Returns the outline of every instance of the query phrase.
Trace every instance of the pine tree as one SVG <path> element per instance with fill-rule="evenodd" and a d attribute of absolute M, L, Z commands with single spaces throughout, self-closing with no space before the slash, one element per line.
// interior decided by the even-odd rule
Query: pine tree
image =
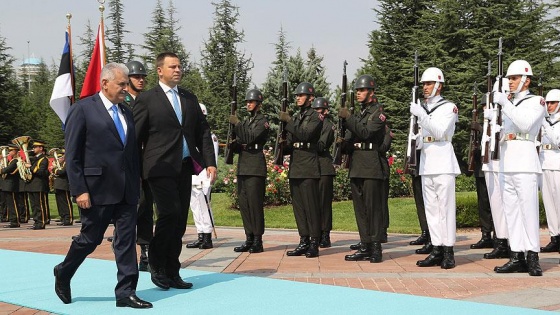
<path fill-rule="evenodd" d="M 326 80 L 325 69 L 322 63 L 324 58 L 325 57 L 317 55 L 316 49 L 312 46 L 307 53 L 307 59 L 305 62 L 305 71 L 304 75 L 305 81 L 312 83 L 315 89 L 316 93 L 316 97 L 324 97 L 329 99 L 330 95 L 330 89 L 329 85 Z"/>
<path fill-rule="evenodd" d="M 238 99 L 243 98 L 251 80 L 249 72 L 253 67 L 251 59 L 237 49 L 238 44 L 244 41 L 244 32 L 236 29 L 236 25 L 239 19 L 238 7 L 234 6 L 229 0 L 223 0 L 217 3 L 213 2 L 214 9 L 214 20 L 213 25 L 209 32 L 209 38 L 204 44 L 204 48 L 201 52 L 201 73 L 207 82 L 209 90 L 204 100 L 209 112 L 208 119 L 213 130 L 219 138 L 225 139 L 227 134 L 228 120 L 232 92 L 233 75 L 235 74 L 237 79 Z"/>
<path fill-rule="evenodd" d="M 113 62 L 124 63 L 128 61 L 128 57 L 134 54 L 133 46 L 125 42 L 124 37 L 126 33 L 130 33 L 125 28 L 125 24 L 123 16 L 124 7 L 121 0 L 111 0 L 109 3 L 109 14 L 107 17 L 110 22 L 110 27 L 107 27 L 105 33 L 107 41 L 112 44 L 106 46 L 107 54 L 107 61 Z"/>
<path fill-rule="evenodd" d="M 6 39 L 0 35 L 0 109 L 2 113 L 2 118 L 0 121 L 0 143 L 10 143 L 10 140 L 21 134 L 22 121 L 25 121 L 21 114 L 20 107 L 22 91 L 21 87 L 18 85 L 13 64 L 15 60 L 8 52 L 11 48 L 7 44 Z"/>

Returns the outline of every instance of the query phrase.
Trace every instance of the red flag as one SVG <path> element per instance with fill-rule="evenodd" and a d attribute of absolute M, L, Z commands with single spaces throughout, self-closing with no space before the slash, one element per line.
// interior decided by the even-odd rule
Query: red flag
<path fill-rule="evenodd" d="M 98 32 L 91 59 L 84 80 L 80 96 L 81 99 L 94 94 L 101 90 L 100 83 L 100 78 L 101 70 L 105 64 L 105 53 L 104 32 L 104 28 L 103 21 L 102 19 L 98 28 Z"/>

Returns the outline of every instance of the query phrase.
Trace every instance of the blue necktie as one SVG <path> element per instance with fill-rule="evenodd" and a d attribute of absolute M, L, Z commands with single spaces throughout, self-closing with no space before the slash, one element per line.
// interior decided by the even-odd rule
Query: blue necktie
<path fill-rule="evenodd" d="M 117 105 L 113 105 L 111 108 L 113 112 L 113 120 L 119 135 L 123 144 L 125 144 L 126 138 L 125 132 L 122 124 L 118 114 L 118 109 Z"/>
<path fill-rule="evenodd" d="M 170 89 L 170 92 L 172 96 L 174 110 L 176 114 L 178 120 L 181 125 L 182 125 L 182 113 L 176 91 L 174 89 Z M 190 156 L 190 151 L 189 151 L 187 143 L 183 135 L 183 150 L 182 155 L 183 159 Z"/>

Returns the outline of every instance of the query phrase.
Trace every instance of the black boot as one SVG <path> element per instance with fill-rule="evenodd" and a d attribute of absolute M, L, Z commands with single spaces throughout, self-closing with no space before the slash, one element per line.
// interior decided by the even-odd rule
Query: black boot
<path fill-rule="evenodd" d="M 441 263 L 443 259 L 443 251 L 442 246 L 434 246 L 432 251 L 429 256 L 422 260 L 417 261 L 416 265 L 420 267 L 428 267 L 437 265 L 441 265 Z"/>
<path fill-rule="evenodd" d="M 317 237 L 311 237 L 309 246 L 305 254 L 306 258 L 311 258 L 318 257 L 319 255 L 319 238 Z"/>
<path fill-rule="evenodd" d="M 331 247 L 330 232 L 331 231 L 323 231 L 321 236 L 321 240 L 319 245 L 321 249 L 322 248 L 327 248 Z"/>
<path fill-rule="evenodd" d="M 203 242 L 203 233 L 198 233 L 198 237 L 197 240 L 193 241 L 192 243 L 188 243 L 186 246 L 186 248 L 199 248 L 199 247 Z"/>
<path fill-rule="evenodd" d="M 381 242 L 374 241 L 372 244 L 372 248 L 370 260 L 370 263 L 378 263 L 382 262 L 382 247 Z"/>
<path fill-rule="evenodd" d="M 138 268 L 139 271 L 149 271 L 149 264 L 148 257 L 149 245 L 140 245 L 141 253 Z"/>
<path fill-rule="evenodd" d="M 211 239 L 212 234 L 210 233 L 203 233 L 203 240 L 201 244 L 199 245 L 199 249 L 209 249 L 213 248 L 212 237 Z"/>
<path fill-rule="evenodd" d="M 493 248 L 494 247 L 494 243 L 491 234 L 491 232 L 484 232 L 483 234 L 482 232 L 482 237 L 477 243 L 473 244 L 470 245 L 470 248 L 473 249 L 489 248 Z"/>
<path fill-rule="evenodd" d="M 356 250 L 360 249 L 361 243 L 362 242 L 359 242 L 355 244 L 352 244 L 348 247 L 352 250 Z"/>
<path fill-rule="evenodd" d="M 249 251 L 249 250 L 253 244 L 254 240 L 254 236 L 252 235 L 246 235 L 246 240 L 241 246 L 235 247 L 234 248 L 234 252 L 245 252 Z"/>
<path fill-rule="evenodd" d="M 417 254 L 429 254 L 431 253 L 433 249 L 433 244 L 432 246 L 431 240 L 427 239 L 429 240 L 419 249 L 416 249 L 415 252 Z"/>
<path fill-rule="evenodd" d="M 555 252 L 559 251 L 560 236 L 558 235 L 554 236 L 551 236 L 551 240 L 549 244 L 548 243 L 545 247 L 541 247 L 540 250 L 542 252 Z"/>
<path fill-rule="evenodd" d="M 542 276 L 542 269 L 539 263 L 539 257 L 537 252 L 529 251 L 527 253 L 527 260 L 528 272 L 530 276 Z"/>
<path fill-rule="evenodd" d="M 366 243 L 360 242 L 360 247 L 354 254 L 346 255 L 345 258 L 346 261 L 359 261 L 368 260 L 371 258 L 372 254 L 372 243 Z"/>
<path fill-rule="evenodd" d="M 300 242 L 297 247 L 293 250 L 289 251 L 287 251 L 287 256 L 299 256 L 304 255 L 307 251 L 310 245 L 310 243 L 309 236 L 302 236 L 304 237 L 300 237 Z"/>
<path fill-rule="evenodd" d="M 526 262 L 525 257 L 523 252 L 513 252 L 513 250 L 510 254 L 510 259 L 507 263 L 502 266 L 498 266 L 494 268 L 494 271 L 498 273 L 505 273 L 524 272 L 528 272 L 528 267 Z M 537 263 L 538 265 L 538 260 Z"/>
<path fill-rule="evenodd" d="M 483 257 L 486 259 L 488 259 L 509 258 L 510 256 L 509 250 L 508 241 L 507 239 L 500 239 L 498 238 L 494 240 L 494 250 L 489 253 L 485 253 Z"/>
<path fill-rule="evenodd" d="M 260 253 L 264 251 L 262 239 L 262 235 L 255 235 L 251 246 L 248 251 L 250 252 L 248 253 Z"/>
<path fill-rule="evenodd" d="M 420 236 L 415 240 L 410 242 L 409 244 L 412 245 L 423 245 L 427 242 L 429 241 L 429 231 L 427 230 L 423 230 Z"/>
<path fill-rule="evenodd" d="M 443 246 L 443 259 L 441 263 L 441 268 L 444 269 L 451 269 L 455 267 L 455 263 L 453 246 Z"/>

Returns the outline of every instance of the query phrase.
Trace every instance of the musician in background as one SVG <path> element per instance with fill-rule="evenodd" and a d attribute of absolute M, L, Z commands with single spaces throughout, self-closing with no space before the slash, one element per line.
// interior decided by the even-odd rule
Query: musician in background
<path fill-rule="evenodd" d="M 54 178 L 54 185 L 57 207 L 61 222 L 56 225 L 68 226 L 73 225 L 74 218 L 73 217 L 73 206 L 69 189 L 69 184 L 66 171 L 66 165 L 64 153 L 64 149 L 63 148 L 57 156 L 59 160 L 55 162 L 55 166 L 52 171 Z"/>
<path fill-rule="evenodd" d="M 9 219 L 10 224 L 3 227 L 8 228 L 16 228 L 20 227 L 19 216 L 16 205 L 16 198 L 19 187 L 19 177 L 16 157 L 18 150 L 17 146 L 10 144 L 8 147 L 8 156 L 6 157 L 7 165 L 1 169 L 0 173 L 6 177 L 2 182 L 2 193 L 5 199 L 8 213 L 7 216 Z"/>
<path fill-rule="evenodd" d="M 45 152 L 45 142 L 40 140 L 33 140 L 32 145 L 34 154 L 26 164 L 25 166 L 30 169 L 33 176 L 30 182 L 26 184 L 26 190 L 28 193 L 34 221 L 35 221 L 33 227 L 28 228 L 35 230 L 45 229 L 45 225 L 50 222 L 50 213 L 48 201 L 49 183 L 49 175 L 48 166 L 49 162 Z"/>
<path fill-rule="evenodd" d="M 9 213 L 7 209 L 6 201 L 6 197 L 3 192 L 2 188 L 4 184 L 4 176 L 3 176 L 1 177 L 0 178 L 0 222 L 8 222 L 8 215 Z M 6 161 L 7 161 L 7 157 L 8 153 L 7 151 L 2 151 L 4 152 L 0 152 L 0 159 Z M 3 168 L 7 166 L 6 163 L 0 161 L 0 168 Z M 2 155 L 5 154 L 6 156 Z"/>

